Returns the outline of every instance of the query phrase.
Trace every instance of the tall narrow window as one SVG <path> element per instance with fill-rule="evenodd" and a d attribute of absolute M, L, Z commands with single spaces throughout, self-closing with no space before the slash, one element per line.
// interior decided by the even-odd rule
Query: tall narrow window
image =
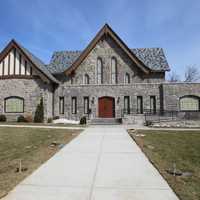
<path fill-rule="evenodd" d="M 117 82 L 117 61 L 115 57 L 112 57 L 111 60 L 111 82 L 112 84 L 116 84 Z"/>
<path fill-rule="evenodd" d="M 5 110 L 6 113 L 23 113 L 24 111 L 24 99 L 20 97 L 9 97 L 4 100 Z"/>
<path fill-rule="evenodd" d="M 156 97 L 154 96 L 150 96 L 150 112 L 155 114 L 156 112 Z"/>
<path fill-rule="evenodd" d="M 84 97 L 84 114 L 88 114 L 89 112 L 89 97 Z"/>
<path fill-rule="evenodd" d="M 142 114 L 143 112 L 143 100 L 142 96 L 137 96 L 137 112 L 138 114 Z"/>
<path fill-rule="evenodd" d="M 126 84 L 130 84 L 130 74 L 128 73 L 126 73 L 124 79 L 124 83 Z"/>
<path fill-rule="evenodd" d="M 77 112 L 77 98 L 76 97 L 72 97 L 72 114 L 76 114 Z"/>
<path fill-rule="evenodd" d="M 128 96 L 124 96 L 124 113 L 126 114 L 130 114 L 130 97 Z"/>
<path fill-rule="evenodd" d="M 103 82 L 103 65 L 102 60 L 103 59 L 99 58 L 97 60 L 97 84 L 102 84 Z"/>
<path fill-rule="evenodd" d="M 90 80 L 89 81 L 89 76 L 90 75 L 86 74 L 84 76 L 84 84 L 89 84 Z"/>
<path fill-rule="evenodd" d="M 60 114 L 64 114 L 64 97 L 60 97 L 59 100 L 59 112 Z"/>

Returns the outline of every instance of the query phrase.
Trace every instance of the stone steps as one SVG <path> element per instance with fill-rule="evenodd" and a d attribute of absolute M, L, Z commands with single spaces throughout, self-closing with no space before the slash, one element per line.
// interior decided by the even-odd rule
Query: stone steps
<path fill-rule="evenodd" d="M 91 125 L 118 125 L 122 123 L 122 119 L 120 118 L 93 118 L 95 119 L 90 119 L 92 120 L 88 123 Z"/>

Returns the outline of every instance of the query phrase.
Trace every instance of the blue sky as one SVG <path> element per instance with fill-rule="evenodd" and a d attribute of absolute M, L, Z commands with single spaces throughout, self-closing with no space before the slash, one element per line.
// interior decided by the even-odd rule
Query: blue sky
<path fill-rule="evenodd" d="M 53 52 L 57 50 L 81 50 L 85 48 L 90 41 L 104 24 L 108 23 L 130 48 L 149 47 L 160 47 L 164 48 L 168 61 L 172 70 L 183 75 L 184 68 L 189 65 L 195 65 L 200 68 L 200 0 L 118 0 L 40 0 L 7 0 L 1 2 L 0 15 L 0 49 L 4 48 L 10 39 L 14 38 L 27 48 L 46 63 L 48 63 Z"/>

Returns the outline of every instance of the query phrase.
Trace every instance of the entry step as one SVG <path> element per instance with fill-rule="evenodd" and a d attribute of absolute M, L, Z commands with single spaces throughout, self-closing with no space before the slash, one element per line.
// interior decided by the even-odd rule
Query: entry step
<path fill-rule="evenodd" d="M 122 119 L 120 118 L 93 118 L 95 119 L 90 119 L 92 120 L 88 123 L 91 125 L 118 125 L 122 123 Z"/>

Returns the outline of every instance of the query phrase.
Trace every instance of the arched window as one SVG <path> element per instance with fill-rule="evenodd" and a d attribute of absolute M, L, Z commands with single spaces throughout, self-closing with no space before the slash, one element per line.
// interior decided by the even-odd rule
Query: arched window
<path fill-rule="evenodd" d="M 183 96 L 185 97 L 181 97 L 180 100 L 180 110 L 183 111 L 199 111 L 199 97 L 193 96 Z"/>
<path fill-rule="evenodd" d="M 103 65 L 102 60 L 103 59 L 99 58 L 97 60 L 97 84 L 102 84 L 103 82 Z"/>
<path fill-rule="evenodd" d="M 111 60 L 111 82 L 112 84 L 116 84 L 117 82 L 117 61 L 115 57 L 112 57 Z"/>
<path fill-rule="evenodd" d="M 84 84 L 89 84 L 90 80 L 88 79 L 90 79 L 88 74 L 85 74 L 84 77 Z"/>
<path fill-rule="evenodd" d="M 124 83 L 126 84 L 130 84 L 130 74 L 128 73 L 126 73 L 124 79 Z"/>
<path fill-rule="evenodd" d="M 5 108 L 5 112 L 8 113 L 23 113 L 24 111 L 24 99 L 20 97 L 7 97 L 9 98 L 5 98 L 4 102 Z"/>

